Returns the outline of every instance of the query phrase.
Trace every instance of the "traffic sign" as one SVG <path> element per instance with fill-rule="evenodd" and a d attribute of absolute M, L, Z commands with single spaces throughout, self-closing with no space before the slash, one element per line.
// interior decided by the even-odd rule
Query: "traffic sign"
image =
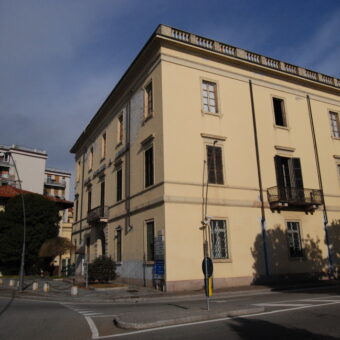
<path fill-rule="evenodd" d="M 213 273 L 213 263 L 210 257 L 204 257 L 203 261 L 202 262 L 202 270 L 204 274 L 205 277 L 211 277 Z"/>

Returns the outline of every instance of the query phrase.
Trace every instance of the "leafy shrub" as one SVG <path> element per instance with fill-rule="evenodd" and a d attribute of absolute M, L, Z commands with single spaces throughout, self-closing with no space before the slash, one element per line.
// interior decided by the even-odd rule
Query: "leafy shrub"
<path fill-rule="evenodd" d="M 116 270 L 116 263 L 109 257 L 103 255 L 97 258 L 91 263 L 88 266 L 88 270 L 89 280 L 92 281 L 107 282 L 111 280 L 113 280 L 117 277 Z"/>

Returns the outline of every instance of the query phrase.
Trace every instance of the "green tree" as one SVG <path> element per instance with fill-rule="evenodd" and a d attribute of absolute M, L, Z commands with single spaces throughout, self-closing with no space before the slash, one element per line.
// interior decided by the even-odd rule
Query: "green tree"
<path fill-rule="evenodd" d="M 38 255 L 41 246 L 45 240 L 58 236 L 59 227 L 58 224 L 60 219 L 58 209 L 55 203 L 46 199 L 43 196 L 35 194 L 24 194 L 26 217 L 26 241 L 25 264 L 25 274 L 31 274 L 38 273 L 40 269 L 50 262 L 52 258 L 41 259 Z M 6 204 L 5 211 L 0 213 L 0 268 L 4 273 L 15 274 L 19 272 L 21 257 L 23 237 L 23 214 L 21 197 L 19 195 L 10 199 Z"/>
<path fill-rule="evenodd" d="M 93 262 L 88 265 L 88 269 L 89 279 L 91 281 L 107 282 L 111 280 L 113 280 L 117 277 L 116 270 L 116 263 L 109 257 L 102 255 L 94 260 Z"/>

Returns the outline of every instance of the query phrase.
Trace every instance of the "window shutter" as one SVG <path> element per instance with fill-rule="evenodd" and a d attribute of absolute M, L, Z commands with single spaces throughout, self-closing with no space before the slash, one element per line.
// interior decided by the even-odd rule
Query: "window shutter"
<path fill-rule="evenodd" d="M 218 147 L 215 147 L 214 150 L 215 159 L 215 163 L 216 169 L 215 168 L 216 174 L 216 183 L 219 184 L 224 184 L 223 175 L 222 155 L 222 148 Z"/>
<path fill-rule="evenodd" d="M 276 173 L 277 185 L 279 188 L 283 188 L 285 186 L 284 181 L 284 177 L 282 171 L 282 158 L 279 156 L 275 156 L 274 158 Z"/>
<path fill-rule="evenodd" d="M 293 170 L 292 173 L 294 177 L 294 179 L 292 182 L 296 188 L 302 188 L 304 187 L 303 184 L 302 172 L 300 160 L 299 158 L 292 158 L 291 161 Z"/>
<path fill-rule="evenodd" d="M 216 178 L 214 168 L 213 150 L 213 147 L 211 146 L 207 146 L 207 159 L 208 177 L 208 182 L 211 183 L 216 183 Z"/>

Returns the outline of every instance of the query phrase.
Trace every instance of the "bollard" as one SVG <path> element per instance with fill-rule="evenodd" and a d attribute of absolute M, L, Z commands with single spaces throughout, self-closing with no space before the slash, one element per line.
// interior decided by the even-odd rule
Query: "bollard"
<path fill-rule="evenodd" d="M 74 296 L 78 295 L 78 287 L 76 286 L 72 286 L 71 289 L 71 295 Z"/>
<path fill-rule="evenodd" d="M 34 281 L 32 286 L 32 290 L 34 291 L 38 290 L 39 287 L 38 282 Z"/>
<path fill-rule="evenodd" d="M 43 290 L 45 293 L 49 292 L 50 288 L 49 283 L 47 282 L 45 282 L 43 286 Z"/>
<path fill-rule="evenodd" d="M 14 287 L 15 285 L 15 280 L 11 279 L 10 279 L 9 283 L 9 287 Z"/>

